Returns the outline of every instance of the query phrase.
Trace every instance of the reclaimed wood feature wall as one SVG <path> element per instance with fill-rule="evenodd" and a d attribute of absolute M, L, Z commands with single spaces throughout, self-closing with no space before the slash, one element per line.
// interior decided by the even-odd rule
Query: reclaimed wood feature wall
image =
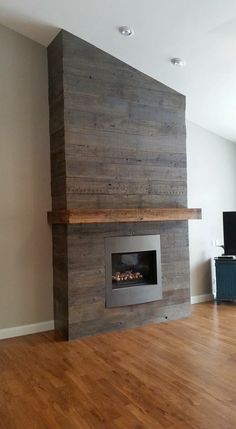
<path fill-rule="evenodd" d="M 185 97 L 106 53 L 69 33 L 61 31 L 48 48 L 52 191 L 53 210 L 71 211 L 75 210 L 169 208 L 187 208 L 186 142 L 185 125 Z M 189 314 L 189 272 L 188 227 L 187 221 L 153 222 L 134 222 L 127 223 L 66 225 L 53 225 L 54 303 L 56 328 L 67 338 L 74 338 L 103 331 L 138 325 L 144 323 L 179 317 Z M 161 242 L 164 300 L 134 306 L 105 309 L 105 277 L 104 238 L 108 236 L 155 234 L 161 233 Z"/>

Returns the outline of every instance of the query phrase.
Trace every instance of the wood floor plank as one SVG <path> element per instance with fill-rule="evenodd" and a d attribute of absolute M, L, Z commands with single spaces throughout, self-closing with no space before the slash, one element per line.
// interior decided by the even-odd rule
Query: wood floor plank
<path fill-rule="evenodd" d="M 188 318 L 176 321 L 90 337 L 69 343 L 56 338 L 53 332 L 0 341 L 0 429 L 178 429 L 236 429 L 236 308 L 232 305 L 224 305 L 218 306 L 212 303 L 193 305 L 193 315 Z"/>

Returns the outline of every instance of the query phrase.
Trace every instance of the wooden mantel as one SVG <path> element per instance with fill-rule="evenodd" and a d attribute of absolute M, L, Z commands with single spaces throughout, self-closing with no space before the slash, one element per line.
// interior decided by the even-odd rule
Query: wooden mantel
<path fill-rule="evenodd" d="M 125 209 L 86 209 L 60 210 L 48 212 L 48 224 L 80 224 L 103 223 L 136 222 L 170 221 L 177 221 L 195 219 L 202 219 L 202 213 L 200 208 L 129 208 Z"/>

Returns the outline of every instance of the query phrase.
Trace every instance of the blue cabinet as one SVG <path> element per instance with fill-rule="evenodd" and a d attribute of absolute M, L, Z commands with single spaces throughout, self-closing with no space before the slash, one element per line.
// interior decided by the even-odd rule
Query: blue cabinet
<path fill-rule="evenodd" d="M 236 260 L 229 260 L 219 259 L 215 258 L 216 274 L 216 298 L 217 302 L 220 301 L 232 300 L 232 301 L 236 300 Z"/>

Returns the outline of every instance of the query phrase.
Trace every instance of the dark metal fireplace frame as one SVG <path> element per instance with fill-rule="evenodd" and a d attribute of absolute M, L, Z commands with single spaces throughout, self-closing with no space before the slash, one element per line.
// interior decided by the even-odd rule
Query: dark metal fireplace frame
<path fill-rule="evenodd" d="M 162 299 L 162 289 L 161 266 L 161 258 L 160 235 L 147 235 L 143 236 L 110 237 L 105 239 L 105 244 L 106 258 L 105 262 L 106 282 L 106 307 L 115 307 L 138 304 L 149 302 Z M 141 252 L 144 251 L 156 251 L 156 256 L 157 284 L 148 284 L 129 287 L 117 288 L 112 288 L 112 254 L 117 253 Z"/>

